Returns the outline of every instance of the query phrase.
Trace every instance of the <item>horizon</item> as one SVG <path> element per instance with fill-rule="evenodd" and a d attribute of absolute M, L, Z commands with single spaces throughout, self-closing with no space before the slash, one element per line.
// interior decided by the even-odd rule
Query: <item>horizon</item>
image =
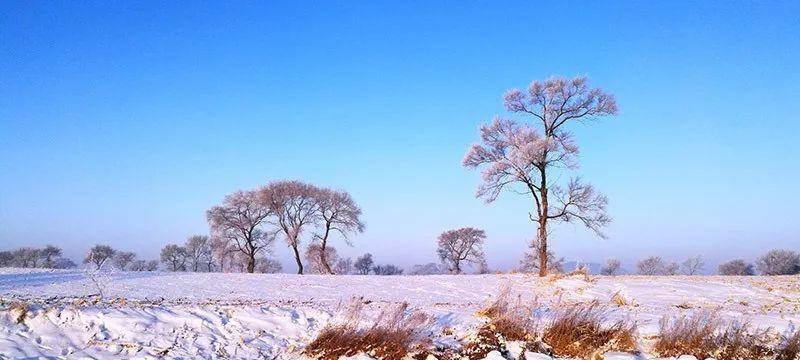
<path fill-rule="evenodd" d="M 94 244 L 106 244 L 155 260 L 164 244 L 183 243 L 189 235 L 209 233 L 205 212 L 235 190 L 250 189 L 278 180 L 298 180 L 349 192 L 363 211 L 366 232 L 352 236 L 353 249 L 336 238 L 331 242 L 341 254 L 354 257 L 369 252 L 379 264 L 391 263 L 407 268 L 436 261 L 436 238 L 442 231 L 468 226 L 486 230 L 485 252 L 491 270 L 516 268 L 537 228 L 528 218 L 530 199 L 506 192 L 492 205 L 474 197 L 481 175 L 460 165 L 470 145 L 479 141 L 478 128 L 498 115 L 524 121 L 503 109 L 503 93 L 552 76 L 588 76 L 591 84 L 615 95 L 620 114 L 571 127 L 581 151 L 579 175 L 609 197 L 608 239 L 600 239 L 581 227 L 568 224 L 555 226 L 551 242 L 556 254 L 570 260 L 597 263 L 618 257 L 629 271 L 637 260 L 656 254 L 677 262 L 698 254 L 706 258 L 706 271 L 736 257 L 751 261 L 774 247 L 798 250 L 800 227 L 792 205 L 800 200 L 797 190 L 800 76 L 799 2 L 753 3 L 652 4 L 647 10 L 630 3 L 586 4 L 548 4 L 510 3 L 502 9 L 485 4 L 444 2 L 422 5 L 380 3 L 299 5 L 292 3 L 244 4 L 234 9 L 221 5 L 40 3 L 11 1 L 0 4 L 0 173 L 0 250 L 50 244 L 62 247 L 66 256 L 79 261 Z M 294 272 L 289 247 L 276 240 L 273 256 L 283 263 L 283 272 Z M 571 16 L 534 16 L 530 14 L 566 14 Z"/>

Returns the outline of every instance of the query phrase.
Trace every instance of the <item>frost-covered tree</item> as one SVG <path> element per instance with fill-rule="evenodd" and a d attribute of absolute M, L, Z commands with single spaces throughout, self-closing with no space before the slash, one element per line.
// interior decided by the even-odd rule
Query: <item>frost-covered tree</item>
<path fill-rule="evenodd" d="M 352 258 L 349 257 L 345 258 L 343 257 L 338 259 L 338 260 L 334 265 L 334 273 L 341 275 L 348 275 L 353 273 L 354 269 L 353 262 Z"/>
<path fill-rule="evenodd" d="M 34 268 L 38 267 L 40 259 L 40 249 L 29 247 L 20 247 L 12 251 L 12 256 L 14 260 L 14 266 L 25 268 Z"/>
<path fill-rule="evenodd" d="M 213 262 L 211 244 L 209 237 L 204 235 L 193 235 L 188 238 L 184 247 L 186 248 L 189 269 L 194 272 L 203 271 L 211 271 L 211 265 Z"/>
<path fill-rule="evenodd" d="M 679 273 L 680 267 L 676 262 L 669 262 L 664 265 L 663 275 L 666 275 L 671 276 L 676 275 Z"/>
<path fill-rule="evenodd" d="M 357 275 L 368 275 L 372 271 L 374 266 L 374 262 L 371 253 L 366 253 L 361 256 L 357 258 L 353 265 Z"/>
<path fill-rule="evenodd" d="M 261 228 L 263 227 L 273 213 L 270 208 L 259 201 L 259 194 L 253 191 L 238 191 L 224 198 L 222 205 L 213 207 L 207 211 L 207 218 L 214 238 L 220 239 L 233 246 L 246 257 L 246 270 L 250 273 L 254 272 L 255 268 L 256 257 L 263 251 L 271 246 L 274 240 L 274 234 Z"/>
<path fill-rule="evenodd" d="M 603 238 L 602 228 L 612 221 L 606 213 L 607 198 L 596 192 L 592 186 L 581 181 L 579 177 L 572 178 L 563 186 L 556 183 L 560 176 L 555 172 L 559 169 L 577 169 L 578 148 L 571 133 L 564 128 L 569 124 L 617 114 L 617 106 L 614 96 L 598 88 L 590 88 L 586 76 L 569 79 L 554 77 L 544 81 L 533 81 L 525 92 L 515 89 L 508 91 L 504 98 L 505 107 L 510 112 L 528 116 L 538 123 L 537 127 L 497 117 L 492 123 L 481 127 L 481 143 L 472 145 L 462 163 L 469 168 L 483 168 L 482 179 L 477 195 L 489 203 L 494 201 L 504 189 L 532 196 L 534 205 L 528 217 L 538 226 L 537 237 L 541 244 L 539 256 L 539 276 L 546 276 L 548 267 L 548 231 L 551 222 L 579 222 Z"/>
<path fill-rule="evenodd" d="M 311 243 L 306 249 L 305 255 L 307 267 L 309 272 L 317 274 L 333 274 L 334 272 L 330 265 L 326 262 L 332 262 L 335 264 L 339 259 L 338 253 L 334 247 L 328 246 L 323 249 L 322 245 L 318 243 Z"/>
<path fill-rule="evenodd" d="M 111 247 L 107 245 L 94 245 L 88 252 L 83 261 L 84 264 L 90 264 L 94 266 L 95 270 L 99 270 L 104 264 L 116 254 L 116 250 Z"/>
<path fill-rule="evenodd" d="M 38 252 L 39 257 L 41 260 L 41 266 L 45 268 L 54 268 L 57 260 L 61 257 L 62 253 L 62 249 L 51 245 L 47 245 Z"/>
<path fill-rule="evenodd" d="M 271 258 L 264 256 L 262 256 L 256 259 L 256 266 L 255 271 L 259 273 L 269 273 L 267 274 L 277 273 L 282 270 L 282 266 L 280 262 Z"/>
<path fill-rule="evenodd" d="M 172 271 L 186 271 L 186 264 L 188 260 L 188 254 L 186 248 L 175 244 L 170 244 L 162 248 L 160 255 L 161 261 L 168 266 L 168 269 Z"/>
<path fill-rule="evenodd" d="M 470 227 L 465 227 L 446 231 L 439 235 L 437 253 L 440 259 L 448 268 L 451 273 L 462 274 L 462 268 L 464 264 L 473 264 L 481 267 L 485 262 L 485 257 L 482 248 L 486 236 L 484 231 Z"/>
<path fill-rule="evenodd" d="M 327 258 L 328 239 L 332 233 L 337 233 L 341 235 L 347 245 L 351 245 L 348 236 L 353 233 L 360 233 L 364 231 L 365 225 L 360 219 L 362 211 L 355 203 L 350 194 L 344 191 L 339 191 L 327 189 L 317 189 L 315 194 L 319 215 L 317 219 L 321 230 L 314 234 L 314 239 L 320 244 L 320 250 L 316 253 L 321 257 L 319 261 L 325 272 L 331 274 L 335 273 L 334 269 L 330 266 L 337 260 Z"/>
<path fill-rule="evenodd" d="M 235 253 L 238 251 L 235 245 L 226 239 L 218 237 L 212 237 L 210 243 L 212 255 L 211 257 L 215 264 L 212 266 L 216 268 L 216 271 L 223 272 L 231 268 Z"/>
<path fill-rule="evenodd" d="M 752 264 L 750 264 L 745 261 L 741 259 L 736 259 L 723 263 L 718 266 L 718 271 L 720 275 L 737 276 L 750 276 L 755 274 L 755 272 Z"/>
<path fill-rule="evenodd" d="M 520 263 L 519 270 L 520 272 L 531 273 L 537 273 L 541 274 L 540 267 L 542 263 L 540 258 L 541 254 L 541 243 L 537 238 L 533 238 L 530 242 L 527 250 L 524 254 L 523 258 Z M 554 273 L 563 273 L 564 271 L 563 267 L 565 260 L 563 257 L 557 257 L 552 250 L 548 249 L 547 254 L 548 259 L 547 264 L 548 267 L 547 272 Z"/>
<path fill-rule="evenodd" d="M 315 225 L 319 215 L 319 207 L 317 194 L 319 189 L 315 186 L 298 181 L 275 181 L 258 190 L 260 203 L 271 210 L 276 217 L 277 224 L 284 237 L 287 244 L 292 250 L 297 264 L 297 274 L 303 274 L 303 265 L 300 252 L 301 236 L 304 230 Z"/>
<path fill-rule="evenodd" d="M 677 271 L 677 265 L 668 264 L 659 256 L 651 256 L 640 261 L 636 264 L 637 270 L 638 275 L 667 275 L 671 270 Z"/>
<path fill-rule="evenodd" d="M 401 268 L 392 264 L 388 264 L 386 265 L 378 265 L 372 268 L 373 272 L 377 275 L 402 275 L 403 271 Z"/>
<path fill-rule="evenodd" d="M 614 276 L 619 274 L 621 270 L 621 262 L 617 259 L 608 259 L 603 267 L 601 268 L 600 273 L 607 276 Z"/>
<path fill-rule="evenodd" d="M 704 267 L 705 263 L 700 255 L 699 256 L 691 257 L 686 260 L 682 263 L 682 269 L 684 274 L 689 275 L 695 275 L 700 273 Z"/>
<path fill-rule="evenodd" d="M 52 264 L 52 268 L 57 269 L 71 269 L 76 267 L 77 266 L 74 261 L 70 259 L 62 257 L 58 257 L 54 259 Z"/>
<path fill-rule="evenodd" d="M 759 272 L 764 275 L 792 275 L 800 273 L 800 254 L 793 251 L 788 250 L 774 249 L 759 257 L 756 262 L 756 266 Z"/>
<path fill-rule="evenodd" d="M 13 266 L 14 262 L 14 258 L 11 251 L 0 251 L 0 267 L 8 267 Z"/>
<path fill-rule="evenodd" d="M 425 264 L 420 264 L 414 265 L 410 274 L 413 275 L 434 275 L 443 274 L 445 271 L 441 265 L 436 263 L 429 263 Z"/>
<path fill-rule="evenodd" d="M 129 270 L 129 265 L 136 259 L 136 254 L 132 252 L 118 251 L 112 258 L 114 266 L 120 270 Z"/>

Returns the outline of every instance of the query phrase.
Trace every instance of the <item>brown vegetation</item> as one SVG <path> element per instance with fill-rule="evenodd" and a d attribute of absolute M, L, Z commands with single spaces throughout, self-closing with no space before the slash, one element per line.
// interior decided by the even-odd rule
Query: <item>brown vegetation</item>
<path fill-rule="evenodd" d="M 608 326 L 604 313 L 597 303 L 568 305 L 564 310 L 557 313 L 555 318 L 545 329 L 542 335 L 542 340 L 556 355 L 590 359 L 597 354 L 601 354 L 608 351 L 620 351 L 633 353 L 637 351 L 635 336 L 635 325 L 622 321 L 614 323 Z"/>
<path fill-rule="evenodd" d="M 425 343 L 425 338 L 422 333 L 426 329 L 429 318 L 424 313 L 409 311 L 407 303 L 402 303 L 387 311 L 382 312 L 370 326 L 361 326 L 363 305 L 363 301 L 352 301 L 340 320 L 325 327 L 304 351 L 306 355 L 321 359 L 337 359 L 342 356 L 353 356 L 360 353 L 364 353 L 379 359 L 398 360 L 413 352 L 423 350 Z"/>

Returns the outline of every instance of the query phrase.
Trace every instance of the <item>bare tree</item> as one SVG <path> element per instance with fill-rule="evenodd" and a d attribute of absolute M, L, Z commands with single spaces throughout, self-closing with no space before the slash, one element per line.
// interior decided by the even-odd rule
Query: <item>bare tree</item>
<path fill-rule="evenodd" d="M 207 271 L 211 271 L 212 255 L 211 243 L 208 236 L 200 235 L 193 235 L 188 238 L 184 247 L 185 247 L 187 253 L 189 266 L 194 273 L 201 270 Z"/>
<path fill-rule="evenodd" d="M 374 262 L 370 253 L 366 253 L 361 256 L 357 258 L 354 264 L 354 267 L 357 275 L 365 275 L 369 274 L 372 270 L 374 266 Z"/>
<path fill-rule="evenodd" d="M 541 254 L 541 243 L 538 238 L 534 238 L 530 241 L 528 251 L 526 251 L 520 263 L 519 271 L 529 273 L 537 272 L 540 274 L 542 273 L 540 269 L 542 262 L 540 258 Z M 548 268 L 546 272 L 559 273 L 565 272 L 563 268 L 565 260 L 563 257 L 556 257 L 552 250 L 548 249 L 547 254 L 548 259 L 550 259 L 547 263 Z"/>
<path fill-rule="evenodd" d="M 605 264 L 600 271 L 602 275 L 611 276 L 618 275 L 621 269 L 621 262 L 617 259 L 608 259 Z"/>
<path fill-rule="evenodd" d="M 723 263 L 719 265 L 718 270 L 719 274 L 723 275 L 734 276 L 750 276 L 755 274 L 755 272 L 752 265 L 741 259 L 736 259 Z"/>
<path fill-rule="evenodd" d="M 316 194 L 319 190 L 314 186 L 298 181 L 277 181 L 262 187 L 259 191 L 259 197 L 262 204 L 270 209 L 277 216 L 277 223 L 284 236 L 288 246 L 293 250 L 298 269 L 297 274 L 303 274 L 303 266 L 300 254 L 301 234 L 308 226 L 314 226 L 317 219 L 319 207 Z"/>
<path fill-rule="evenodd" d="M 667 271 L 668 264 L 659 256 L 652 256 L 642 260 L 637 263 L 637 270 L 638 274 L 643 275 L 665 275 Z"/>
<path fill-rule="evenodd" d="M 210 245 L 212 253 L 211 261 L 216 260 L 217 264 L 213 266 L 219 267 L 217 271 L 224 272 L 226 271 L 226 264 L 231 268 L 234 255 L 238 250 L 235 245 L 230 242 L 226 239 L 218 237 L 212 237 L 211 240 Z M 212 268 L 210 264 L 208 268 Z"/>
<path fill-rule="evenodd" d="M 181 246 L 174 244 L 170 244 L 162 248 L 160 255 L 161 261 L 169 266 L 169 270 L 174 271 L 186 271 L 186 263 L 188 259 L 188 254 L 185 248 Z"/>
<path fill-rule="evenodd" d="M 604 236 L 600 230 L 612 221 L 606 213 L 607 197 L 597 193 L 591 185 L 582 183 L 579 178 L 571 178 L 564 189 L 552 181 L 558 177 L 553 174 L 556 168 L 576 169 L 578 149 L 571 133 L 563 129 L 565 124 L 585 121 L 618 113 L 614 96 L 598 88 L 590 89 L 586 76 L 569 79 L 554 77 L 543 82 L 533 81 L 525 93 L 515 88 L 504 95 L 504 103 L 507 110 L 513 113 L 527 115 L 540 124 L 541 132 L 532 126 L 519 124 L 511 120 L 496 118 L 492 123 L 481 128 L 482 144 L 473 145 L 464 158 L 463 165 L 469 168 L 483 167 L 482 182 L 476 196 L 484 198 L 487 203 L 493 202 L 506 187 L 519 193 L 532 195 L 535 207 L 528 217 L 538 225 L 537 237 L 541 243 L 539 258 L 540 277 L 547 274 L 549 221 L 580 222 L 600 236 Z M 514 184 L 521 185 L 521 190 L 512 188 Z"/>
<path fill-rule="evenodd" d="M 129 265 L 135 260 L 136 254 L 132 252 L 118 251 L 112 258 L 114 265 L 120 270 L 128 270 Z"/>
<path fill-rule="evenodd" d="M 351 274 L 353 271 L 353 259 L 349 258 L 339 258 L 334 264 L 333 269 L 335 274 L 344 275 Z"/>
<path fill-rule="evenodd" d="M 445 231 L 438 238 L 438 244 L 437 253 L 442 263 L 448 267 L 450 272 L 461 275 L 463 263 L 471 263 L 479 266 L 486 262 L 482 248 L 486 236 L 484 231 L 470 227 L 466 227 L 458 229 Z"/>
<path fill-rule="evenodd" d="M 377 275 L 402 275 L 403 271 L 401 268 L 392 264 L 388 264 L 386 265 L 378 265 L 373 268 L 373 272 Z"/>
<path fill-rule="evenodd" d="M 282 267 L 281 263 L 276 260 L 267 257 L 261 256 L 256 260 L 256 272 L 261 273 L 277 273 L 281 271 Z"/>
<path fill-rule="evenodd" d="M 331 263 L 335 263 L 335 260 L 327 258 L 327 244 L 329 236 L 335 232 L 340 234 L 348 245 L 352 245 L 347 236 L 352 233 L 360 233 L 364 231 L 365 226 L 360 218 L 362 211 L 355 203 L 350 194 L 344 191 L 338 191 L 327 189 L 317 189 L 315 193 L 321 231 L 314 234 L 314 239 L 319 242 L 321 249 L 316 253 L 321 257 L 319 261 L 326 273 L 332 274 L 335 273 L 331 267 Z"/>
<path fill-rule="evenodd" d="M 207 211 L 207 218 L 213 235 L 217 238 L 222 239 L 235 246 L 237 250 L 247 257 L 247 272 L 252 273 L 255 269 L 256 256 L 263 250 L 267 249 L 274 242 L 274 234 L 263 230 L 262 226 L 267 222 L 267 218 L 273 213 L 269 208 L 258 201 L 258 193 L 251 191 L 238 191 L 225 197 L 222 205 L 213 207 Z"/>
<path fill-rule="evenodd" d="M 680 267 L 676 262 L 669 262 L 664 265 L 664 268 L 663 275 L 666 275 L 671 276 L 676 275 L 679 273 Z"/>
<path fill-rule="evenodd" d="M 323 249 L 322 245 L 318 243 L 311 243 L 306 249 L 305 257 L 309 269 L 311 273 L 322 274 L 332 274 L 334 273 L 327 262 L 331 262 L 335 263 L 339 260 L 337 252 L 335 248 L 331 246 L 328 246 Z M 325 254 L 321 253 L 325 252 Z"/>
<path fill-rule="evenodd" d="M 700 273 L 704 267 L 705 263 L 702 258 L 699 254 L 698 256 L 688 258 L 682 264 L 683 273 L 687 275 L 695 275 Z"/>
<path fill-rule="evenodd" d="M 84 264 L 91 264 L 95 266 L 95 270 L 99 270 L 107 260 L 111 259 L 117 252 L 111 247 L 107 245 L 96 245 L 90 249 L 83 261 Z"/>
<path fill-rule="evenodd" d="M 800 254 L 793 251 L 788 250 L 774 249 L 759 257 L 756 262 L 756 266 L 760 273 L 764 275 L 792 275 L 800 273 Z"/>
<path fill-rule="evenodd" d="M 147 262 L 144 260 L 133 260 L 130 264 L 128 268 L 129 271 L 135 271 L 137 272 L 142 271 L 146 271 Z"/>
<path fill-rule="evenodd" d="M 9 267 L 14 265 L 14 257 L 11 251 L 0 251 L 0 267 Z"/>
<path fill-rule="evenodd" d="M 418 264 L 413 266 L 411 273 L 411 275 L 435 275 L 444 273 L 444 269 L 440 264 L 434 263 L 429 263 L 425 264 Z"/>
<path fill-rule="evenodd" d="M 51 245 L 48 245 L 41 249 L 38 254 L 42 261 L 41 266 L 45 268 L 54 268 L 56 261 L 62 254 L 62 249 Z"/>
<path fill-rule="evenodd" d="M 34 268 L 38 267 L 39 263 L 41 250 L 29 247 L 20 247 L 12 251 L 12 255 L 13 261 L 14 266 L 25 268 Z"/>

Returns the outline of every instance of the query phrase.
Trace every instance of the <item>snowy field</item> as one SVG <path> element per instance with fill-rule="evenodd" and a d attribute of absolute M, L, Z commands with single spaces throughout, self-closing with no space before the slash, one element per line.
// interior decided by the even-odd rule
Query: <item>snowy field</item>
<path fill-rule="evenodd" d="M 553 307 L 565 304 L 596 300 L 608 308 L 611 318 L 634 320 L 637 326 L 644 358 L 649 358 L 647 341 L 655 336 L 661 317 L 704 311 L 714 312 L 724 319 L 750 322 L 754 326 L 782 332 L 800 323 L 800 277 L 734 277 L 698 276 L 644 277 L 640 276 L 541 278 L 527 275 L 401 276 L 335 276 L 271 274 L 124 272 L 91 276 L 80 270 L 0 269 L 0 358 L 48 357 L 65 358 L 251 358 L 286 359 L 303 358 L 300 352 L 347 301 L 354 297 L 362 297 L 367 311 L 378 312 L 388 306 L 403 302 L 435 319 L 430 335 L 436 344 L 452 344 L 469 335 L 484 321 L 475 314 L 507 286 L 515 297 Z M 28 313 L 22 316 L 13 303 L 28 304 Z M 616 293 L 627 301 L 622 305 L 612 302 Z"/>

